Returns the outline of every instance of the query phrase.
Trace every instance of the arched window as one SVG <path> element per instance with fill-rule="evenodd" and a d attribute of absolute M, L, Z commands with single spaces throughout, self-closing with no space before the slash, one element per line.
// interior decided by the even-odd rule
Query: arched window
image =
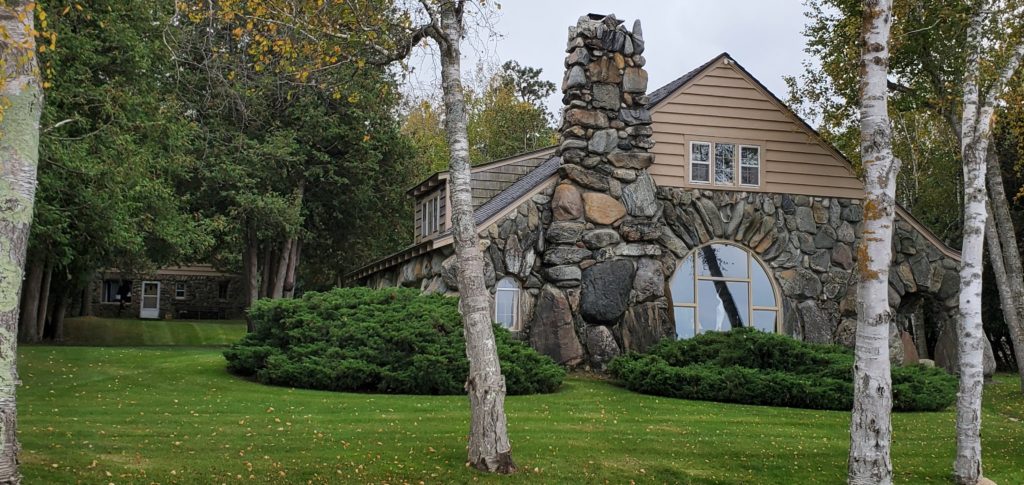
<path fill-rule="evenodd" d="M 495 301 L 495 314 L 494 318 L 497 323 L 508 329 L 518 329 L 519 321 L 519 314 L 520 286 L 516 279 L 512 277 L 506 277 L 497 282 L 496 286 Z"/>
<path fill-rule="evenodd" d="M 775 286 L 762 264 L 746 249 L 728 243 L 710 243 L 694 250 L 679 264 L 671 282 L 671 289 L 677 338 L 684 339 L 706 331 L 723 331 L 742 326 L 752 326 L 766 332 L 776 332 L 780 320 L 780 306 Z"/>

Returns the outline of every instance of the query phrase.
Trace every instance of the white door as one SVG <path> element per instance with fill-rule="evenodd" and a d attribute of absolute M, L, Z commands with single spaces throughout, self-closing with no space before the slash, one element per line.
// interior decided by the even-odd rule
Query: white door
<path fill-rule="evenodd" d="M 142 284 L 140 312 L 140 318 L 158 319 L 160 316 L 160 282 L 150 281 L 144 281 Z"/>

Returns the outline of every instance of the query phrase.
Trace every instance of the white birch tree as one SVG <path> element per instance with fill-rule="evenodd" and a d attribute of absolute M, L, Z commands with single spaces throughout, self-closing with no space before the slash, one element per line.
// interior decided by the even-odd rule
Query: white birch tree
<path fill-rule="evenodd" d="M 18 467 L 16 387 L 18 383 L 16 356 L 20 296 L 35 194 L 38 157 L 39 125 L 43 99 L 42 86 L 35 56 L 34 2 L 27 0 L 0 0 L 0 222 L 0 484 L 18 484 L 21 478 Z"/>
<path fill-rule="evenodd" d="M 850 429 L 851 438 L 848 465 L 848 483 L 853 484 L 892 484 L 892 468 L 890 458 L 892 391 L 889 354 L 889 331 L 893 316 L 888 300 L 888 274 L 891 261 L 891 244 L 895 206 L 895 185 L 901 162 L 893 156 L 891 123 L 888 114 L 888 93 L 887 82 L 892 4 L 890 0 L 864 0 L 863 9 L 860 96 L 861 156 L 865 174 L 865 189 L 863 235 L 858 250 L 858 322 L 856 332 L 854 376 L 854 400 Z"/>
<path fill-rule="evenodd" d="M 981 316 L 982 262 L 987 215 L 986 206 L 986 162 L 996 101 L 1008 80 L 1012 77 L 1024 55 L 1024 43 L 1010 48 L 1008 59 L 996 79 L 987 89 L 987 94 L 982 94 L 979 79 L 982 62 L 982 49 L 991 44 L 984 37 L 983 32 L 994 7 L 993 2 L 987 1 L 979 5 L 968 29 L 967 59 L 964 77 L 961 124 L 961 149 L 964 179 L 964 219 L 959 302 L 960 316 L 958 338 L 960 384 L 957 402 L 957 451 L 954 463 L 954 479 L 960 485 L 975 485 L 982 476 L 981 423 L 981 406 L 984 381 L 983 370 L 984 333 Z"/>
<path fill-rule="evenodd" d="M 465 32 L 464 20 L 465 0 L 443 1 L 436 5 L 423 0 L 422 4 L 430 20 L 422 31 L 437 43 L 440 52 L 443 99 L 445 110 L 444 125 L 450 152 L 450 184 L 454 244 L 459 269 L 457 275 L 466 344 L 466 353 L 470 363 L 469 375 L 466 383 L 471 409 L 468 462 L 477 469 L 500 473 L 512 473 L 517 469 L 512 459 L 504 407 L 506 388 L 499 362 L 490 313 L 490 296 L 484 280 L 484 259 L 479 244 L 471 199 L 468 121 L 461 72 L 461 42 Z"/>

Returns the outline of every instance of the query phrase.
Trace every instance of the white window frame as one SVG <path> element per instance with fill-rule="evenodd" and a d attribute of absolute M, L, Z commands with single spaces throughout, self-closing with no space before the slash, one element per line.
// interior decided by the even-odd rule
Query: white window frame
<path fill-rule="evenodd" d="M 762 150 L 760 146 L 756 145 L 750 145 L 742 144 L 737 146 L 739 146 L 739 150 L 737 154 L 738 162 L 737 168 L 739 185 L 745 187 L 760 187 L 761 177 L 761 170 Z M 757 169 L 757 183 L 753 184 L 747 184 L 743 183 L 743 167 L 752 167 Z M 744 148 L 754 148 L 757 152 L 757 161 L 756 165 L 745 165 L 743 160 L 742 153 Z"/>
<path fill-rule="evenodd" d="M 440 207 L 441 193 L 423 201 L 421 207 L 421 236 L 427 236 L 437 231 L 440 227 L 440 218 L 441 214 Z"/>
<path fill-rule="evenodd" d="M 691 141 L 689 145 L 689 152 L 688 157 L 690 164 L 689 176 L 690 182 L 694 184 L 709 185 L 711 184 L 713 172 L 712 167 L 712 159 L 714 152 L 714 143 L 705 141 Z M 693 160 L 693 145 L 708 145 L 708 160 L 704 161 L 697 161 Z M 708 176 L 707 180 L 698 180 L 694 178 L 694 165 L 703 165 L 707 167 Z"/>
<path fill-rule="evenodd" d="M 518 280 L 512 277 L 506 277 L 496 282 L 495 287 L 494 322 L 499 323 L 498 318 L 498 297 L 503 293 L 512 293 L 512 323 L 506 327 L 510 330 L 520 330 L 520 301 L 522 288 Z M 506 280 L 513 282 L 515 286 L 512 288 L 501 288 L 500 283 Z"/>
<path fill-rule="evenodd" d="M 186 298 L 187 294 L 187 288 L 185 282 L 176 282 L 174 291 L 175 293 L 175 299 L 180 300 Z"/>
<path fill-rule="evenodd" d="M 737 184 L 738 167 L 737 163 L 738 155 L 738 151 L 739 143 L 724 141 L 722 142 L 714 142 L 712 148 L 711 155 L 715 162 L 711 165 L 714 169 L 709 175 L 713 181 L 713 185 L 723 187 L 735 187 Z M 717 181 L 717 145 L 730 145 L 734 146 L 732 165 L 732 181 L 727 183 L 721 183 Z"/>

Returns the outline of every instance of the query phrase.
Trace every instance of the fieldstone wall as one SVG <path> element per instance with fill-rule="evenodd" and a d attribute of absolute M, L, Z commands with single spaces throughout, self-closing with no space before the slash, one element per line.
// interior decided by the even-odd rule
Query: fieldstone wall
<path fill-rule="evenodd" d="M 522 285 L 519 336 L 560 364 L 602 370 L 611 359 L 625 351 L 643 351 L 662 338 L 675 336 L 669 281 L 682 258 L 704 243 L 729 242 L 753 251 L 777 281 L 782 312 L 781 333 L 814 343 L 854 344 L 857 300 L 855 268 L 863 214 L 860 200 L 785 194 L 657 187 L 647 171 L 654 159 L 648 104 L 643 35 L 639 20 L 628 30 L 615 17 L 590 14 L 570 28 L 562 89 L 565 107 L 560 132 L 560 180 L 480 232 L 482 249 L 486 251 L 485 279 L 492 292 L 496 281 L 510 275 Z M 947 349 L 954 349 L 959 285 L 956 261 L 947 257 L 909 224 L 898 220 L 893 243 L 894 255 L 889 284 L 890 302 L 898 315 L 890 333 L 890 356 L 895 364 L 934 356 L 939 365 L 955 368 Z M 362 282 L 371 286 L 408 286 L 431 292 L 457 294 L 455 259 L 450 246 L 414 258 L 393 269 L 374 274 Z"/>

